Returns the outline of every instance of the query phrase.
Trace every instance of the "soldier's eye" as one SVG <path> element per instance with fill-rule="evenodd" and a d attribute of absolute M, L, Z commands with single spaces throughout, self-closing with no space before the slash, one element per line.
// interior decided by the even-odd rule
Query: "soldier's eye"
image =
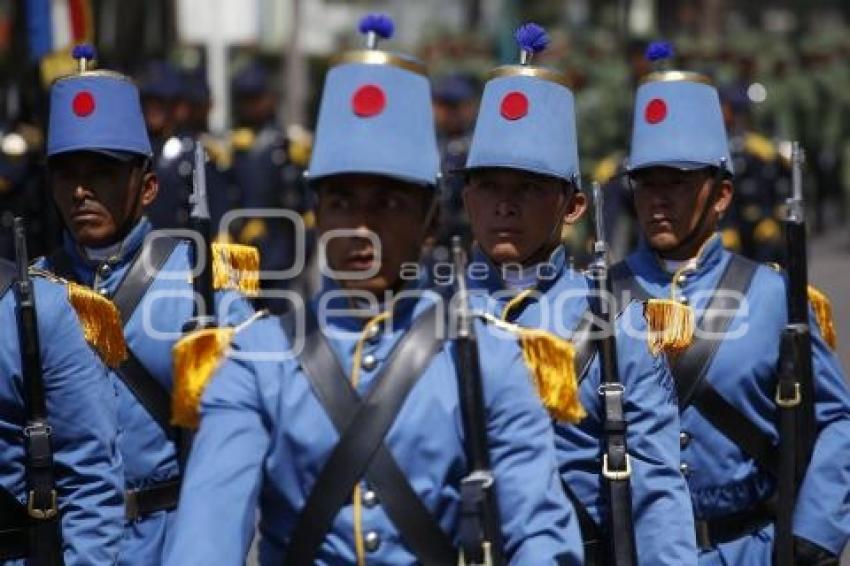
<path fill-rule="evenodd" d="M 337 210 L 346 210 L 350 209 L 351 205 L 350 199 L 342 197 L 331 197 L 327 199 L 327 204 L 330 209 Z"/>
<path fill-rule="evenodd" d="M 389 210 L 397 210 L 401 208 L 402 204 L 401 199 L 393 196 L 390 196 L 385 199 L 384 207 Z"/>

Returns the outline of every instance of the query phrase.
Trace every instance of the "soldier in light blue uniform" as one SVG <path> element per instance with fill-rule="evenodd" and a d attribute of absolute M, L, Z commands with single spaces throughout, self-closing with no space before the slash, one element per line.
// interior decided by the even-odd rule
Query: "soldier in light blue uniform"
<path fill-rule="evenodd" d="M 416 267 L 423 237 L 434 228 L 435 187 L 439 168 L 428 80 L 419 61 L 374 48 L 374 38 L 390 36 L 391 25 L 386 18 L 371 16 L 360 27 L 371 36 L 370 49 L 343 54 L 326 78 L 309 178 L 318 189 L 318 230 L 327 236 L 333 228 L 350 231 L 326 245 L 327 265 L 355 276 L 325 277 L 323 291 L 311 301 L 306 314 L 321 321 L 315 332 L 284 332 L 280 323 L 300 318 L 263 318 L 239 330 L 201 398 L 200 420 L 182 494 L 175 538 L 167 554 L 166 565 L 243 564 L 260 507 L 260 564 L 457 564 L 461 478 L 468 473 L 461 420 L 454 344 L 435 331 L 426 335 L 435 352 L 415 373 L 404 358 L 408 375 L 418 379 L 364 471 L 342 485 L 342 498 L 330 506 L 325 529 L 305 518 L 337 483 L 324 479 L 349 468 L 349 458 L 332 468 L 324 468 L 343 438 L 359 441 L 369 427 L 345 430 L 351 420 L 328 403 L 327 389 L 344 392 L 342 413 L 353 410 L 382 384 L 394 348 L 416 331 L 440 296 L 421 292 L 425 276 L 405 278 L 401 266 Z M 535 394 L 515 340 L 502 341 L 476 323 L 486 411 L 486 426 L 505 552 L 511 564 L 580 564 L 581 546 L 577 523 L 558 481 L 551 426 Z M 298 359 L 291 356 L 291 336 L 308 343 Z M 367 236 L 370 230 L 381 240 L 381 255 Z M 372 406 L 375 413 L 386 410 L 385 399 Z M 328 371 L 315 372 L 316 362 L 329 364 Z M 311 356 L 314 346 L 327 355 Z"/>
<path fill-rule="evenodd" d="M 775 462 L 778 440 L 775 396 L 781 333 L 788 321 L 785 276 L 766 265 L 758 265 L 724 249 L 717 229 L 719 220 L 730 205 L 733 191 L 731 162 L 717 91 L 706 77 L 688 72 L 659 70 L 645 77 L 636 94 L 629 174 L 642 236 L 641 246 L 618 267 L 619 287 L 636 294 L 679 303 L 697 314 L 697 330 L 713 322 L 700 319 L 719 288 L 740 290 L 746 300 L 731 307 L 728 328 L 719 332 L 722 338 L 707 339 L 696 332 L 694 342 L 680 356 L 672 370 L 679 384 L 705 370 L 696 392 L 686 398 L 680 392 L 682 467 L 689 483 L 696 521 L 701 564 L 771 564 L 774 528 Z M 797 564 L 835 564 L 850 534 L 850 395 L 837 359 L 825 341 L 831 322 L 811 319 L 817 439 L 806 476 L 800 488 L 794 518 Z M 707 342 L 717 349 L 698 364 L 687 357 Z"/>
<path fill-rule="evenodd" d="M 524 64 L 499 67 L 493 71 L 484 92 L 466 170 L 467 180 L 464 196 L 476 243 L 476 263 L 469 270 L 470 286 L 488 294 L 490 312 L 524 327 L 543 328 L 567 338 L 573 337 L 589 307 L 587 282 L 584 275 L 570 268 L 560 238 L 562 226 L 577 221 L 586 208 L 586 197 L 579 190 L 579 170 L 573 96 L 560 73 L 528 64 L 533 53 L 546 47 L 545 31 L 529 23 L 517 31 Z M 632 509 L 640 564 L 686 564 L 694 562 L 696 553 L 687 487 L 679 471 L 679 434 L 675 390 L 664 356 L 650 354 L 645 340 L 646 326 L 640 303 L 629 304 L 621 314 L 617 326 L 619 374 L 625 390 L 625 412 L 628 428 L 627 442 L 631 463 Z M 559 421 L 556 426 L 558 458 L 563 484 L 582 512 L 586 556 L 590 563 L 605 563 L 606 540 L 613 535 L 606 531 L 607 499 L 601 487 L 602 408 L 599 392 L 601 377 L 598 356 L 577 355 L 576 372 L 580 381 L 580 399 L 588 415 L 575 425 Z M 586 343 L 576 350 L 593 353 Z"/>
<path fill-rule="evenodd" d="M 118 430 L 115 409 L 115 391 L 106 366 L 86 341 L 81 321 L 72 307 L 67 284 L 31 272 L 35 298 L 41 361 L 49 424 L 52 428 L 54 470 L 63 541 L 63 555 L 66 566 L 110 565 L 115 564 L 122 532 L 123 510 L 121 460 L 116 444 Z M 26 519 L 26 485 L 23 431 L 27 418 L 24 402 L 20 344 L 17 334 L 17 299 L 10 286 L 15 273 L 13 265 L 0 259 L 0 324 L 4 330 L 4 338 L 0 343 L 0 534 L 0 565 L 29 564 L 21 557 L 26 543 L 26 530 L 16 536 L 11 530 L 20 526 L 15 518 Z"/>
<path fill-rule="evenodd" d="M 114 374 L 118 390 L 119 448 L 123 456 L 126 487 L 126 526 L 121 551 L 120 564 L 151 565 L 162 563 L 162 548 L 179 494 L 178 446 L 183 446 L 181 433 L 170 424 L 172 376 L 171 349 L 195 311 L 190 272 L 194 263 L 187 241 L 151 236 L 152 228 L 143 212 L 157 195 L 157 179 L 151 168 L 151 151 L 141 114 L 137 89 L 126 77 L 106 70 L 84 71 L 56 82 L 52 88 L 47 151 L 53 197 L 65 223 L 64 246 L 39 262 L 40 266 L 86 286 L 113 300 L 121 313 L 130 357 Z M 246 318 L 253 312 L 241 296 L 231 291 L 217 295 L 217 311 L 223 325 Z M 216 278 L 235 288 L 239 283 L 223 274 L 215 262 Z M 84 64 L 94 54 L 80 47 L 74 51 Z"/>

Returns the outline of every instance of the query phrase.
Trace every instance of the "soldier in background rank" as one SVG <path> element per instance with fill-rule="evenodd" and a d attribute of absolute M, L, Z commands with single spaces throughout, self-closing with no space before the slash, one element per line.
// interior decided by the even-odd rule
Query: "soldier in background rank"
<path fill-rule="evenodd" d="M 123 513 L 123 480 L 120 455 L 117 449 L 118 426 L 115 409 L 115 391 L 103 359 L 113 364 L 120 362 L 125 347 L 114 307 L 99 295 L 42 273 L 30 272 L 37 325 L 41 378 L 52 445 L 52 472 L 55 484 L 52 501 L 34 501 L 30 480 L 34 471 L 27 461 L 24 437 L 33 415 L 31 386 L 34 376 L 23 370 L 20 325 L 21 298 L 11 289 L 17 276 L 14 265 L 0 259 L 0 327 L 4 328 L 0 348 L 0 534 L 0 565 L 34 564 L 33 540 L 44 546 L 45 540 L 32 538 L 37 511 L 45 511 L 44 520 L 50 521 L 49 513 L 56 512 L 61 525 L 61 546 L 58 553 L 66 566 L 108 566 L 116 563 L 122 533 Z"/>
<path fill-rule="evenodd" d="M 478 94 L 476 86 L 471 77 L 460 73 L 445 76 L 435 81 L 433 92 L 433 102 L 443 178 L 441 191 L 440 226 L 437 237 L 437 244 L 448 247 L 451 237 L 455 235 L 461 235 L 468 240 L 469 228 L 462 202 L 462 178 L 450 173 L 465 166 L 475 118 Z"/>
<path fill-rule="evenodd" d="M 285 135 L 276 122 L 277 93 L 273 87 L 268 71 L 258 62 L 252 62 L 233 77 L 232 86 L 236 128 L 232 133 L 233 165 L 234 181 L 241 190 L 241 208 L 277 211 L 281 209 L 304 215 L 313 206 L 302 177 L 308 154 Z M 248 215 L 235 236 L 242 243 L 257 246 L 261 252 L 263 271 L 279 271 L 289 269 L 294 263 L 296 254 L 305 250 L 297 250 L 296 226 L 291 219 Z M 280 288 L 284 282 L 269 279 L 263 284 L 271 288 Z M 307 214 L 304 218 L 304 228 L 312 229 L 312 221 Z M 278 311 L 278 303 L 271 302 L 268 306 Z"/>
<path fill-rule="evenodd" d="M 170 134 L 160 147 L 155 156 L 154 163 L 159 185 L 157 198 L 149 205 L 146 213 L 154 229 L 186 229 L 189 223 L 189 195 L 192 188 L 193 159 L 196 143 L 201 143 L 209 156 L 205 172 L 211 219 L 211 224 L 217 231 L 221 219 L 227 211 L 239 206 L 240 193 L 232 176 L 230 151 L 224 143 L 198 128 L 205 120 L 204 108 L 209 105 L 209 92 L 203 77 L 187 71 L 176 71 L 164 79 L 173 82 L 174 93 L 170 106 L 171 125 Z M 223 234 L 226 240 L 231 234 Z"/>
<path fill-rule="evenodd" d="M 128 346 L 128 358 L 113 374 L 118 389 L 119 445 L 124 461 L 126 520 L 119 564 L 150 565 L 162 562 L 162 549 L 178 500 L 180 480 L 177 452 L 185 447 L 183 434 L 171 424 L 172 346 L 181 336 L 184 325 L 197 311 L 189 271 L 197 264 L 187 241 L 151 236 L 152 226 L 143 213 L 157 196 L 157 178 L 152 169 L 152 152 L 143 121 L 138 92 L 128 77 L 106 70 L 87 70 L 86 64 L 95 55 L 89 46 L 79 46 L 74 51 L 81 64 L 81 73 L 59 80 L 51 88 L 47 152 L 53 198 L 66 226 L 63 246 L 38 262 L 40 266 L 91 288 L 114 301 L 119 310 Z M 217 289 L 239 289 L 258 262 L 254 250 L 228 248 L 210 259 Z M 247 302 L 232 290 L 217 294 L 215 310 L 223 324 L 246 319 L 252 312 Z"/>
<path fill-rule="evenodd" d="M 469 472 L 461 420 L 454 346 L 432 323 L 441 320 L 439 296 L 420 287 L 428 278 L 420 274 L 404 278 L 403 266 L 416 267 L 423 239 L 433 228 L 439 164 L 427 78 L 418 60 L 375 49 L 377 37 L 390 37 L 393 22 L 382 16 L 368 16 L 360 27 L 370 38 L 370 49 L 344 54 L 326 77 L 309 177 L 317 190 L 317 220 L 320 233 L 336 237 L 326 245 L 326 261 L 334 276 L 325 276 L 323 291 L 289 318 L 264 318 L 238 329 L 224 360 L 205 358 L 184 366 L 218 368 L 201 396 L 200 423 L 189 464 L 175 536 L 165 562 L 170 565 L 244 564 L 260 507 L 260 564 L 456 564 L 461 516 L 461 479 Z M 502 513 L 494 518 L 504 541 L 503 553 L 512 564 L 579 564 L 582 556 L 576 521 L 558 483 L 551 426 L 535 395 L 516 340 L 500 340 L 476 322 L 484 392 L 487 445 L 495 478 L 492 486 Z M 465 514 L 474 513 L 478 502 L 465 502 Z M 374 419 L 383 419 L 389 428 L 373 428 Z M 403 395 L 397 389 L 402 382 L 412 385 Z M 210 377 L 195 370 L 193 380 Z M 298 321 L 309 321 L 307 334 Z"/>
<path fill-rule="evenodd" d="M 523 64 L 498 67 L 486 84 L 466 169 L 467 179 L 464 197 L 476 243 L 474 271 L 470 269 L 470 287 L 490 294 L 488 310 L 505 321 L 531 328 L 542 328 L 574 340 L 577 361 L 552 370 L 561 379 L 580 380 L 580 401 L 587 415 L 563 411 L 564 390 L 550 385 L 543 399 L 556 421 L 557 454 L 563 485 L 580 511 L 587 563 L 609 564 L 608 540 L 617 546 L 633 536 L 627 531 L 611 532 L 607 527 L 612 505 L 602 488 L 600 452 L 603 436 L 604 411 L 599 393 L 602 377 L 599 361 L 581 328 L 589 306 L 586 277 L 570 268 L 560 238 L 562 225 L 578 221 L 588 202 L 579 188 L 579 170 L 573 96 L 559 72 L 527 64 L 534 52 L 544 49 L 549 38 L 540 27 L 528 23 L 516 32 L 523 54 Z M 672 378 L 663 356 L 648 351 L 642 304 L 632 303 L 621 313 L 617 330 L 619 378 L 623 388 L 628 451 L 634 528 L 640 564 L 692 564 L 696 555 L 687 486 L 679 471 L 678 417 Z"/>
<path fill-rule="evenodd" d="M 778 409 L 775 401 L 781 336 L 788 321 L 785 277 L 768 266 L 757 264 L 723 249 L 717 223 L 729 207 L 733 196 L 732 164 L 717 91 L 706 77 L 693 72 L 658 70 L 646 76 L 637 91 L 628 172 L 642 234 L 640 247 L 615 269 L 617 287 L 635 296 L 668 302 L 668 326 L 679 335 L 693 335 L 693 343 L 678 356 L 673 367 L 681 416 L 681 468 L 689 484 L 694 510 L 701 565 L 743 564 L 764 565 L 772 564 L 775 508 L 787 502 L 775 501 L 778 472 Z M 850 393 L 829 341 L 834 341 L 831 319 L 811 316 L 811 328 L 817 436 L 808 471 L 801 483 L 794 513 L 796 564 L 837 564 L 837 556 L 850 538 L 850 518 L 846 506 L 850 493 Z M 672 54 L 669 45 L 655 45 L 652 53 L 662 60 Z M 816 299 L 817 312 L 825 313 L 823 296 Z"/>
<path fill-rule="evenodd" d="M 790 193 L 790 172 L 787 159 L 782 157 L 773 141 L 752 129 L 750 100 L 746 92 L 746 85 L 734 84 L 720 90 L 720 96 L 724 119 L 729 137 L 730 152 L 735 175 L 735 196 L 727 215 L 721 220 L 721 234 L 725 247 L 756 261 L 765 262 L 782 262 L 784 242 L 779 216 L 784 200 Z"/>

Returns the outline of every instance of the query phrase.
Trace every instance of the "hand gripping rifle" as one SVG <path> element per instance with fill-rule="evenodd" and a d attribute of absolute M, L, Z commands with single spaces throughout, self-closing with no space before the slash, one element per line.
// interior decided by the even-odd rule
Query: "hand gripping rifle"
<path fill-rule="evenodd" d="M 495 480 L 490 465 L 486 423 L 486 415 L 476 339 L 469 304 L 469 298 L 465 280 L 466 268 L 466 257 L 460 236 L 453 236 L 452 241 L 452 251 L 457 288 L 456 339 L 460 374 L 458 384 L 465 436 L 466 452 L 470 472 L 461 482 L 460 554 L 459 563 L 468 566 L 501 566 L 506 563 L 501 534 L 501 521 L 495 493 Z"/>
<path fill-rule="evenodd" d="M 58 566 L 63 564 L 62 548 L 53 465 L 52 428 L 47 421 L 47 409 L 43 379 L 34 290 L 28 271 L 28 257 L 24 224 L 22 218 L 15 218 L 13 227 L 18 276 L 14 284 L 17 301 L 18 326 L 22 373 L 24 385 L 27 421 L 23 430 L 26 462 L 27 512 L 30 521 L 29 534 L 30 557 L 38 566 Z"/>
<path fill-rule="evenodd" d="M 631 467 L 626 442 L 627 425 L 624 413 L 624 389 L 619 377 L 617 362 L 617 350 L 614 326 L 616 317 L 607 257 L 608 247 L 605 238 L 602 190 L 598 182 L 592 187 L 594 204 L 596 237 L 594 245 L 593 258 L 588 270 L 588 276 L 591 282 L 590 307 L 594 320 L 593 330 L 601 369 L 602 381 L 599 389 L 604 413 L 603 426 L 603 455 L 602 476 L 609 507 L 608 516 L 609 563 L 615 566 L 629 566 L 637 563 L 635 536 L 632 518 L 630 482 Z"/>
<path fill-rule="evenodd" d="M 776 398 L 779 414 L 780 460 L 777 482 L 778 505 L 774 559 L 779 566 L 794 565 L 793 517 L 797 488 L 804 478 L 813 448 L 816 432 L 811 342 L 808 305 L 807 250 L 806 227 L 802 180 L 803 154 L 798 142 L 794 142 L 792 150 L 792 194 L 787 203 L 787 214 L 785 220 L 787 268 L 788 277 L 787 296 L 788 322 L 782 334 Z"/>

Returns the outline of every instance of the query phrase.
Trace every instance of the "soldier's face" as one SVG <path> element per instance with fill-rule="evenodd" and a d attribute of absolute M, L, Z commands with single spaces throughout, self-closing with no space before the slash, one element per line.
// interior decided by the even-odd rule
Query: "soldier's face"
<path fill-rule="evenodd" d="M 356 273 L 376 270 L 377 274 L 365 279 L 339 277 L 338 281 L 343 288 L 370 292 L 379 295 L 388 290 L 397 288 L 401 282 L 400 272 L 403 264 L 419 260 L 423 238 L 430 226 L 429 212 L 432 199 L 427 189 L 380 176 L 364 175 L 344 175 L 325 180 L 318 190 L 317 225 L 319 233 L 327 242 L 325 249 L 328 266 L 336 271 Z"/>
<path fill-rule="evenodd" d="M 586 207 L 586 196 L 567 187 L 563 181 L 545 176 L 506 169 L 488 169 L 472 173 L 463 194 L 466 209 L 474 238 L 486 255 L 497 264 L 516 263 L 527 265 L 544 260 L 559 242 L 561 229 L 564 223 L 573 223 L 580 218 Z"/>
<path fill-rule="evenodd" d="M 720 217 L 730 203 L 732 190 L 730 181 L 723 181 L 713 203 L 708 202 L 712 197 L 713 175 L 707 170 L 685 171 L 664 167 L 654 167 L 636 173 L 631 178 L 636 212 L 643 233 L 650 246 L 661 255 L 670 259 L 689 259 L 694 256 L 701 245 L 715 230 Z M 700 220 L 704 210 L 707 216 L 700 226 Z M 696 231 L 696 237 L 688 236 Z"/>
<path fill-rule="evenodd" d="M 123 238 L 141 214 L 144 207 L 151 203 L 157 194 L 156 177 L 151 173 L 145 173 L 138 162 L 123 162 L 94 152 L 72 152 L 51 158 L 49 162 L 50 182 L 54 200 L 62 216 L 65 225 L 77 242 L 86 247 L 102 247 L 111 245 Z"/>

